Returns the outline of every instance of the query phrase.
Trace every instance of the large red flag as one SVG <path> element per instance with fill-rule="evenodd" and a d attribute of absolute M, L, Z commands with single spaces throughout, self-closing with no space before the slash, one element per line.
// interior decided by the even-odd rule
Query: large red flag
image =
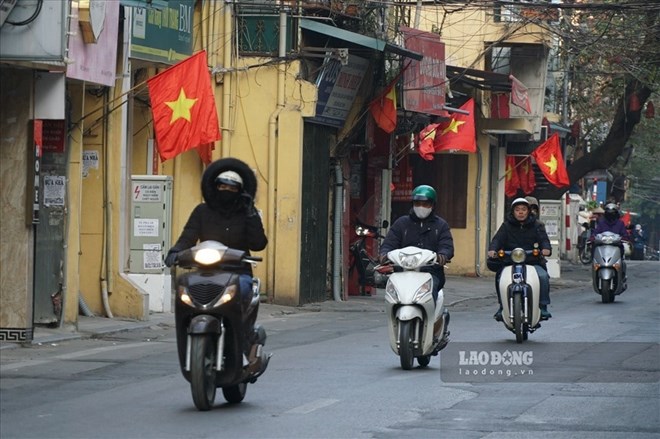
<path fill-rule="evenodd" d="M 534 191 L 536 184 L 535 177 L 532 165 L 531 157 L 519 157 L 516 164 L 517 168 L 520 187 L 525 195 L 529 195 Z"/>
<path fill-rule="evenodd" d="M 476 135 L 474 117 L 474 99 L 470 98 L 458 109 L 468 112 L 468 114 L 464 114 L 456 112 L 452 113 L 450 121 L 440 123 L 440 125 L 437 129 L 434 146 L 436 152 L 444 150 L 458 150 L 470 152 L 476 152 Z"/>
<path fill-rule="evenodd" d="M 377 125 L 385 132 L 390 133 L 394 131 L 397 124 L 396 101 L 396 89 L 395 87 L 398 77 L 393 81 L 392 81 L 382 94 L 369 104 L 369 109 Z"/>
<path fill-rule="evenodd" d="M 505 193 L 507 197 L 514 197 L 517 193 L 520 186 L 518 172 L 516 168 L 516 157 L 507 154 L 505 165 Z"/>
<path fill-rule="evenodd" d="M 534 150 L 531 155 L 536 161 L 538 166 L 548 181 L 556 187 L 561 187 L 568 186 L 570 182 L 565 166 L 557 132 L 546 141 Z"/>
<path fill-rule="evenodd" d="M 154 127 L 159 153 L 162 161 L 172 158 L 181 153 L 193 148 L 221 139 L 216 107 L 208 68 L 206 52 L 201 51 L 196 54 L 182 61 L 151 78 L 147 81 L 150 95 Z"/>

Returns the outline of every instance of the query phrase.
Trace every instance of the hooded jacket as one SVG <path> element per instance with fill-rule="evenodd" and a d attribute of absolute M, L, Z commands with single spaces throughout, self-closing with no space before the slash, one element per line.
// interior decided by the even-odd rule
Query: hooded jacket
<path fill-rule="evenodd" d="M 242 250 L 247 252 L 264 250 L 268 242 L 263 226 L 261 218 L 254 208 L 252 201 L 256 193 L 257 185 L 256 177 L 248 165 L 238 159 L 230 158 L 223 158 L 212 163 L 203 174 L 201 185 L 202 192 L 205 202 L 196 206 L 192 212 L 179 238 L 169 252 L 178 252 L 194 246 L 199 242 L 210 240 L 218 241 L 231 248 Z M 227 170 L 232 170 L 238 173 L 243 181 L 243 192 L 239 194 L 234 202 L 228 205 L 221 202 L 219 198 L 215 182 L 217 175 Z M 251 265 L 247 264 L 234 272 L 252 275 Z"/>

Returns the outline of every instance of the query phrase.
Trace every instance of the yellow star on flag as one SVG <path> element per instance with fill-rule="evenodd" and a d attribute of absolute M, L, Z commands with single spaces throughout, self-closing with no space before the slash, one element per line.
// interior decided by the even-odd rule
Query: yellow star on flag
<path fill-rule="evenodd" d="M 450 131 L 456 133 L 458 133 L 458 128 L 462 125 L 466 123 L 465 121 L 457 121 L 457 120 L 452 118 L 452 119 L 449 125 L 443 130 L 441 134 L 443 135 L 449 132 Z"/>
<path fill-rule="evenodd" d="M 556 172 L 558 164 L 556 157 L 552 154 L 548 162 L 544 162 L 544 165 L 549 169 L 549 173 L 552 174 Z"/>
<path fill-rule="evenodd" d="M 505 171 L 506 176 L 506 180 L 509 181 L 512 179 L 513 175 L 512 170 L 513 170 L 511 166 L 507 166 L 506 173 Z"/>
<path fill-rule="evenodd" d="M 181 88 L 178 98 L 174 101 L 166 102 L 165 103 L 168 107 L 172 109 L 172 114 L 171 118 L 170 125 L 174 123 L 177 119 L 183 118 L 190 122 L 191 122 L 190 108 L 197 102 L 197 98 L 193 99 L 187 98 L 187 97 L 183 88 Z"/>

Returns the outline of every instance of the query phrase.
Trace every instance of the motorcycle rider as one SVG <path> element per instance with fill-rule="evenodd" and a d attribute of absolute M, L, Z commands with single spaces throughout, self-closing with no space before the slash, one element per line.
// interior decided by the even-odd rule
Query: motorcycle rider
<path fill-rule="evenodd" d="M 595 239 L 595 236 L 601 233 L 610 232 L 620 235 L 622 241 L 618 244 L 621 252 L 621 265 L 623 276 L 623 287 L 625 290 L 627 286 L 626 265 L 624 256 L 625 254 L 623 240 L 628 240 L 628 232 L 624 223 L 620 218 L 619 209 L 615 203 L 607 203 L 605 206 L 603 216 L 598 221 L 591 239 Z"/>
<path fill-rule="evenodd" d="M 202 241 L 215 240 L 231 248 L 248 252 L 264 250 L 268 242 L 261 218 L 253 203 L 257 182 L 254 173 L 246 163 L 234 158 L 223 158 L 209 165 L 202 176 L 202 193 L 205 201 L 194 208 L 179 238 L 169 251 L 164 263 L 169 267 L 175 264 L 178 252 L 192 247 Z M 249 263 L 231 270 L 239 275 L 240 292 L 243 305 L 247 306 L 252 298 L 252 268 Z M 253 316 L 247 316 L 247 336 L 249 341 L 257 316 L 255 312 Z"/>
<path fill-rule="evenodd" d="M 419 185 L 412 191 L 412 208 L 408 214 L 399 218 L 393 223 L 380 247 L 379 253 L 381 262 L 385 261 L 389 251 L 410 246 L 414 246 L 436 252 L 438 264 L 421 269 L 431 274 L 433 281 L 433 287 L 432 292 L 434 300 L 437 300 L 438 292 L 445 284 L 444 265 L 454 257 L 454 246 L 450 228 L 446 220 L 433 213 L 437 199 L 436 190 L 428 185 Z"/>
<path fill-rule="evenodd" d="M 535 215 L 536 219 L 540 221 L 540 206 L 538 200 L 534 197 L 530 196 L 526 196 L 525 198 L 528 202 L 530 206 L 530 214 Z"/>
<path fill-rule="evenodd" d="M 496 271 L 496 285 L 498 301 L 500 301 L 499 288 L 499 280 L 504 266 L 495 261 L 498 250 L 510 251 L 518 247 L 528 250 L 539 247 L 543 258 L 533 259 L 526 263 L 534 266 L 538 274 L 540 283 L 540 302 L 541 318 L 544 320 L 552 317 L 546 306 L 550 304 L 549 287 L 549 280 L 544 257 L 550 256 L 552 251 L 551 245 L 543 223 L 539 222 L 530 212 L 530 203 L 524 198 L 515 198 L 512 203 L 510 211 L 491 241 L 488 252 L 488 266 L 491 270 Z M 498 321 L 502 321 L 502 303 L 493 317 Z"/>

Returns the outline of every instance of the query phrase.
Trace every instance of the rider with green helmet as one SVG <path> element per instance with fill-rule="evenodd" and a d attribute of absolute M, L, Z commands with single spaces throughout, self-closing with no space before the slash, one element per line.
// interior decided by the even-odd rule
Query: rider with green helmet
<path fill-rule="evenodd" d="M 389 251 L 410 246 L 414 246 L 434 251 L 438 254 L 438 264 L 423 270 L 430 272 L 433 278 L 433 295 L 436 300 L 438 292 L 445 284 L 444 266 L 454 255 L 454 245 L 449 225 L 444 219 L 433 213 L 437 199 L 436 190 L 432 187 L 425 184 L 415 187 L 412 193 L 412 208 L 408 214 L 397 219 L 392 225 L 380 247 L 380 259 L 385 260 Z"/>

